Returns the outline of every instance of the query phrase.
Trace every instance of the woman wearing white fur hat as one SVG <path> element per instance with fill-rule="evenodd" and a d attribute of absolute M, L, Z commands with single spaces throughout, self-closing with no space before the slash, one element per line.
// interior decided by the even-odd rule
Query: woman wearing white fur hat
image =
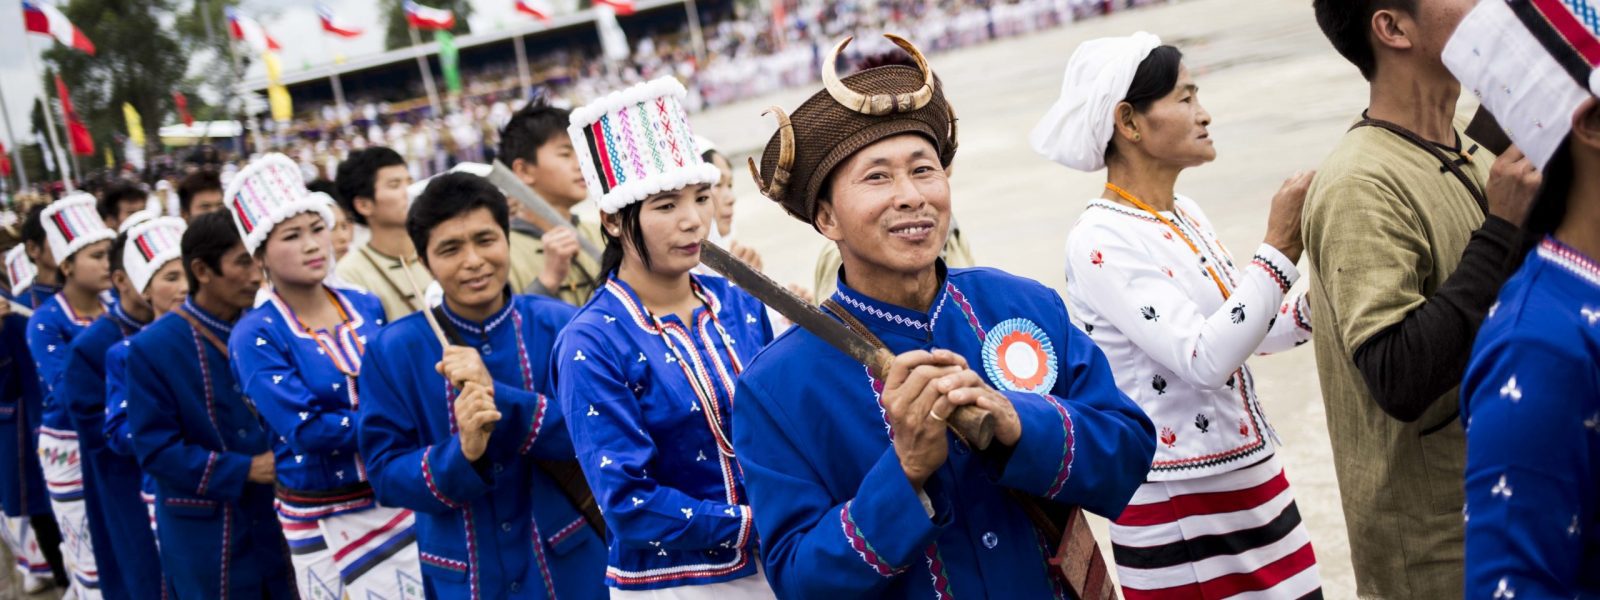
<path fill-rule="evenodd" d="M 1303 293 L 1289 294 L 1301 250 L 1300 211 L 1311 176 L 1307 171 L 1290 178 L 1272 199 L 1267 236 L 1249 261 L 1236 265 L 1198 203 L 1174 192 L 1181 172 L 1211 161 L 1217 155 L 1207 132 L 1211 117 L 1199 104 L 1198 88 L 1181 62 L 1181 51 L 1142 31 L 1131 36 L 1085 41 L 1068 60 L 1061 97 L 1033 132 L 1030 141 L 1042 156 L 1086 173 L 1107 170 L 1105 190 L 1091 201 L 1067 237 L 1067 295 L 1071 313 L 1107 356 L 1120 389 L 1141 406 L 1156 425 L 1158 445 L 1151 472 L 1110 530 L 1120 583 L 1127 598 L 1213 598 L 1249 592 L 1292 598 L 1319 592 L 1320 584 L 1313 550 L 1275 451 L 1277 440 L 1258 403 L 1248 356 L 1287 350 L 1310 340 L 1309 311 Z"/>
<path fill-rule="evenodd" d="M 367 339 L 385 323 L 381 301 L 369 294 L 324 284 L 333 264 L 331 236 L 334 209 L 324 196 L 306 190 L 298 166 L 284 155 L 271 154 L 254 161 L 231 180 L 223 198 L 248 251 L 258 259 L 270 286 L 268 302 L 243 316 L 228 339 L 232 369 L 278 439 L 275 445 L 277 510 L 288 543 L 301 598 L 401 597 L 422 591 L 412 512 L 378 505 L 358 450 L 355 426 L 360 394 L 356 384 Z"/>
<path fill-rule="evenodd" d="M 723 279 L 692 274 L 715 221 L 711 189 L 721 174 L 701 157 L 680 104 L 686 90 L 675 80 L 666 77 L 614 93 L 572 112 L 570 131 L 590 190 L 599 190 L 606 247 L 601 266 L 607 281 L 560 335 L 551 358 L 557 392 L 580 464 L 608 523 L 608 580 L 612 598 L 773 598 L 773 594 L 758 568 L 758 547 L 740 470 L 735 463 L 730 425 L 734 383 L 744 365 L 773 337 L 764 306 Z"/>
<path fill-rule="evenodd" d="M 43 385 L 44 399 L 39 436 L 39 455 L 54 512 L 63 534 L 63 556 L 73 588 L 80 598 L 99 598 L 99 579 L 88 524 L 78 438 L 60 396 L 69 346 L 73 339 L 106 310 L 100 295 L 112 287 L 108 256 L 115 232 L 107 228 L 97 212 L 95 198 L 87 194 L 73 194 L 46 207 L 40 215 L 50 252 L 58 264 L 61 291 L 37 308 L 30 319 L 27 334 L 29 347 Z"/>

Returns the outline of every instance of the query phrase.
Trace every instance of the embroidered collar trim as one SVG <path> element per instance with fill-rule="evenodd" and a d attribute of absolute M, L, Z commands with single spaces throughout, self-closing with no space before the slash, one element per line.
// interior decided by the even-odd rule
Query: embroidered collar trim
<path fill-rule="evenodd" d="M 472 322 L 450 310 L 447 303 L 441 305 L 444 314 L 458 329 L 476 336 L 485 337 L 494 330 L 507 321 L 513 311 L 515 300 L 508 287 L 506 301 L 500 310 L 490 316 L 481 324 Z"/>
<path fill-rule="evenodd" d="M 183 306 L 186 310 L 208 328 L 222 340 L 227 340 L 231 333 L 232 323 L 226 322 L 196 305 L 191 297 L 185 299 Z"/>
<path fill-rule="evenodd" d="M 931 315 L 876 300 L 850 288 L 845 282 L 842 273 L 833 297 L 841 304 L 850 308 L 864 316 L 889 326 L 918 331 L 931 336 L 938 321 L 949 294 L 949 287 L 944 285 L 945 275 L 941 262 L 941 287 L 933 302 Z"/>
<path fill-rule="evenodd" d="M 1591 284 L 1600 287 L 1600 263 L 1589 257 L 1547 235 L 1536 249 L 1540 257 L 1568 271 Z"/>
<path fill-rule="evenodd" d="M 108 311 L 108 316 L 122 328 L 125 334 L 140 331 L 148 323 L 142 323 L 132 318 L 123 308 L 120 301 L 112 304 Z"/>

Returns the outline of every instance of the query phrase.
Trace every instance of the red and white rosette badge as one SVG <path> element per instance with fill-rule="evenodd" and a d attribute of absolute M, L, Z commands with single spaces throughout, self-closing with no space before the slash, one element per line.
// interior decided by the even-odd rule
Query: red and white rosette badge
<path fill-rule="evenodd" d="M 1058 364 L 1051 340 L 1038 325 L 1025 318 L 1015 318 L 1005 321 L 990 329 L 985 336 L 982 349 L 982 360 L 989 379 L 1006 390 L 1033 393 L 1046 393 L 1053 388 L 1058 372 Z"/>

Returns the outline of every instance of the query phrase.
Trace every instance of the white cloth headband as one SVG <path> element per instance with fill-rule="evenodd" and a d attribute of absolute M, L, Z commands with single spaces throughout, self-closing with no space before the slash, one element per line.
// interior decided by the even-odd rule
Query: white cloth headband
<path fill-rule="evenodd" d="M 1142 31 L 1126 37 L 1102 38 L 1085 42 L 1074 51 L 1067 64 L 1059 98 L 1031 132 L 1029 140 L 1034 150 L 1050 160 L 1080 171 L 1091 172 L 1104 168 L 1105 150 L 1112 137 L 1114 125 L 1114 107 L 1126 97 L 1139 64 L 1162 42 L 1157 36 Z"/>

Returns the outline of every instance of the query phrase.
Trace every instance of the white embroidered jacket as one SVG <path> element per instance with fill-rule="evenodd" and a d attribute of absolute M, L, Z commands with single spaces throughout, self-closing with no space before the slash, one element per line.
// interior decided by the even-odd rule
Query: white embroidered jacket
<path fill-rule="evenodd" d="M 1179 195 L 1173 211 L 1161 213 L 1195 243 L 1198 254 L 1173 230 L 1146 212 L 1101 199 L 1091 200 L 1068 236 L 1066 272 L 1070 315 L 1106 354 L 1120 389 L 1146 410 L 1157 430 L 1157 451 L 1148 481 L 1181 480 L 1228 472 L 1271 456 L 1277 440 L 1257 401 L 1253 378 L 1244 361 L 1252 354 L 1287 350 L 1311 339 L 1309 306 L 1303 292 L 1287 294 L 1299 274 L 1293 263 L 1272 246 L 1263 243 L 1249 261 L 1238 265 L 1218 240 L 1208 219 L 1195 202 Z M 1206 268 L 1213 268 L 1230 295 L 1226 299 Z"/>

